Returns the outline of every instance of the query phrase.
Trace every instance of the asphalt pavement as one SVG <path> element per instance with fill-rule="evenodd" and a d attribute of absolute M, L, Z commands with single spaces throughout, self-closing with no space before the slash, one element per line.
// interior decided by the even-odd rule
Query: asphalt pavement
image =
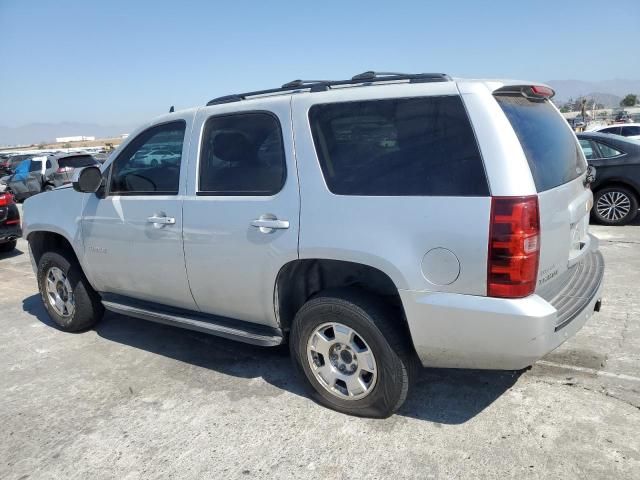
<path fill-rule="evenodd" d="M 575 337 L 524 372 L 504 372 L 424 369 L 400 412 L 387 420 L 358 419 L 327 410 L 311 401 L 293 370 L 286 348 L 260 348 L 110 313 L 93 330 L 73 335 L 56 330 L 42 307 L 24 239 L 13 254 L 0 256 L 0 478 L 4 479 L 291 478 L 317 479 L 368 478 L 539 478 L 640 479 L 640 222 L 624 227 L 591 227 L 600 240 L 606 263 L 603 307 Z"/>

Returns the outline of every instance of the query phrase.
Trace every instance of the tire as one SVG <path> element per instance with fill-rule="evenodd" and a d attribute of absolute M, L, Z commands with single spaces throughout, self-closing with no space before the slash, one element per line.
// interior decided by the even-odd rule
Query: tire
<path fill-rule="evenodd" d="M 17 240 L 13 240 L 8 242 L 0 244 L 0 253 L 7 253 L 12 251 L 16 248 L 17 244 Z"/>
<path fill-rule="evenodd" d="M 103 317 L 104 309 L 98 295 L 89 284 L 76 259 L 67 253 L 55 251 L 50 251 L 43 254 L 39 261 L 37 274 L 38 286 L 44 306 L 50 317 L 61 330 L 69 332 L 75 332 L 89 329 Z M 65 301 L 62 308 L 54 306 L 52 296 L 46 285 L 55 285 L 52 290 L 57 290 L 59 299 Z"/>
<path fill-rule="evenodd" d="M 601 224 L 614 226 L 625 225 L 631 222 L 636 216 L 638 212 L 638 199 L 634 192 L 623 186 L 610 186 L 597 191 L 594 196 L 594 206 L 592 211 L 594 219 Z"/>
<path fill-rule="evenodd" d="M 378 418 L 387 418 L 398 410 L 407 397 L 415 359 L 408 332 L 394 309 L 374 297 L 357 291 L 339 290 L 323 292 L 303 305 L 294 318 L 289 341 L 292 359 L 300 373 L 304 376 L 312 398 L 318 403 L 334 410 L 351 415 Z M 348 349 L 336 339 L 338 330 L 346 332 L 345 327 L 355 333 Z M 311 347 L 317 338 L 329 338 L 332 332 L 334 337 L 333 346 L 318 356 L 327 344 Z M 354 376 L 359 379 L 360 386 L 351 390 L 342 378 L 349 379 L 352 385 Z M 375 367 L 375 378 L 371 372 L 371 360 L 367 352 L 373 356 Z M 341 375 L 337 368 L 346 366 L 347 375 Z M 321 370 L 330 379 L 323 381 L 322 375 Z M 347 357 L 343 357 L 343 349 L 348 351 Z M 333 324 L 339 324 L 337 329 L 333 331 Z M 358 365 L 353 373 L 354 363 Z M 337 379 L 332 379 L 330 375 L 335 375 Z M 363 389 L 364 393 L 357 391 Z"/>

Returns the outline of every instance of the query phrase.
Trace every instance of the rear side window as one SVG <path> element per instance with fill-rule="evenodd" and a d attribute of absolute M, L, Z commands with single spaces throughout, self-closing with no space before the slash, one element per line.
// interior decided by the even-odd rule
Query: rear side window
<path fill-rule="evenodd" d="M 607 128 L 600 130 L 600 132 L 610 134 L 618 134 L 618 136 L 621 132 L 621 128 L 619 127 L 609 127 L 611 128 Z"/>
<path fill-rule="evenodd" d="M 605 144 L 600 142 L 596 142 L 602 158 L 608 158 L 618 156 L 623 154 L 619 151 Z"/>
<path fill-rule="evenodd" d="M 456 96 L 402 98 L 313 105 L 309 113 L 310 123 L 316 150 L 327 186 L 332 193 L 341 195 L 420 196 L 488 196 L 489 191 L 483 164 L 473 131 L 460 97 Z"/>
<path fill-rule="evenodd" d="M 597 155 L 594 150 L 593 146 L 589 140 L 579 139 L 579 143 L 582 149 L 587 160 L 597 159 Z"/>
<path fill-rule="evenodd" d="M 58 161 L 60 167 L 63 168 L 69 167 L 72 168 L 79 168 L 94 165 L 97 163 L 92 156 L 88 155 L 83 155 L 81 156 L 77 156 L 61 158 Z"/>
<path fill-rule="evenodd" d="M 209 117 L 204 127 L 199 168 L 199 195 L 222 195 L 267 196 L 277 194 L 284 185 L 286 173 L 285 158 L 281 129 L 278 119 L 273 114 L 262 112 L 251 112 Z"/>
<path fill-rule="evenodd" d="M 520 95 L 497 95 L 496 99 L 510 122 L 520 142 L 525 154 L 538 192 L 545 191 L 566 183 L 573 180 L 586 171 L 587 165 L 580 151 L 574 135 L 567 126 L 563 118 L 548 101 L 530 100 Z"/>

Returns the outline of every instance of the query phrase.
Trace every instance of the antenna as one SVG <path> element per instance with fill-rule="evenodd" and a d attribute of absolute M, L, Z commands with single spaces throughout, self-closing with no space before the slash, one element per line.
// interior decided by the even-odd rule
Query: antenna
<path fill-rule="evenodd" d="M 169 110 L 169 113 L 174 113 L 175 109 L 173 105 L 172 105 Z"/>

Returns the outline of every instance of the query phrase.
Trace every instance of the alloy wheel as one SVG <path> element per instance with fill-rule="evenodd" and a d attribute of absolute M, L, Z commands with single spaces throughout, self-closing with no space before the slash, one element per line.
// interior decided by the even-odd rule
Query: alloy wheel
<path fill-rule="evenodd" d="M 318 382 L 335 397 L 345 400 L 356 400 L 366 397 L 374 388 L 377 378 L 377 365 L 375 357 L 369 346 L 355 330 L 340 323 L 333 322 L 323 324 L 316 328 L 311 335 L 307 343 L 307 355 L 310 368 Z"/>
<path fill-rule="evenodd" d="M 51 267 L 47 272 L 45 279 L 46 284 L 45 286 L 47 301 L 57 314 L 63 317 L 67 318 L 72 316 L 75 310 L 75 303 L 71 286 L 66 274 L 59 267 Z"/>
<path fill-rule="evenodd" d="M 610 221 L 619 221 L 624 218 L 629 214 L 631 207 L 631 200 L 625 193 L 618 191 L 609 191 L 600 196 L 596 205 L 596 209 L 599 216 L 604 219 Z"/>

